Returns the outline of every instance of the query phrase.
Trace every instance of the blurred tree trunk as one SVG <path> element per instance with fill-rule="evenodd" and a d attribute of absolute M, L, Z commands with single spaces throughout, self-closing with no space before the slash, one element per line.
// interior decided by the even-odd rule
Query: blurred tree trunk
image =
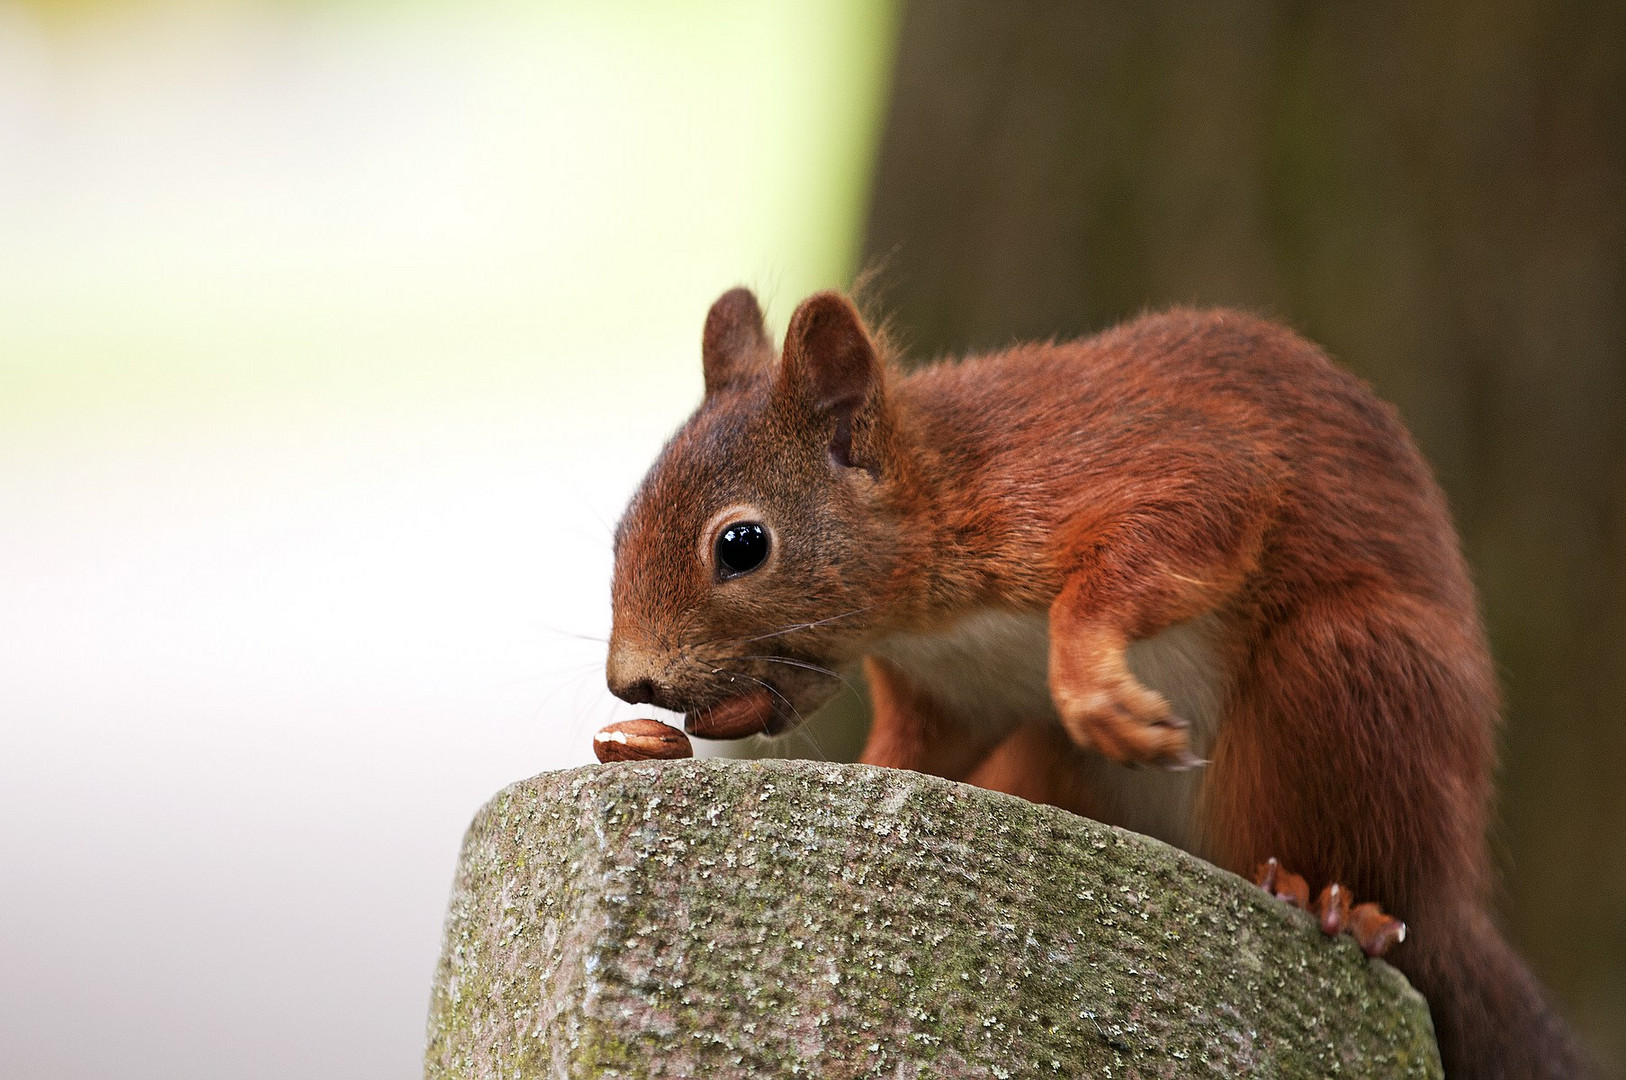
<path fill-rule="evenodd" d="M 915 358 L 998 345 L 1020 337 L 1085 334 L 1151 305 L 1235 304 L 1284 318 L 1397 402 L 1448 490 L 1475 568 L 1508 699 L 1498 843 L 1510 931 L 1593 1043 L 1616 1064 L 1626 1060 L 1626 6 L 1619 3 L 1236 3 L 1120 2 L 984 4 L 938 0 L 908 5 L 866 240 L 867 257 L 884 265 L 882 301 Z"/>

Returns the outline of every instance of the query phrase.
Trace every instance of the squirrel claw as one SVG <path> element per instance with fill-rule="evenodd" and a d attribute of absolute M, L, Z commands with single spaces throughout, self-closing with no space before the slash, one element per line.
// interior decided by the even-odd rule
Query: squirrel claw
<path fill-rule="evenodd" d="M 1314 914 L 1323 933 L 1329 936 L 1346 933 L 1353 937 L 1367 956 L 1380 956 L 1405 939 L 1407 931 L 1404 922 L 1386 914 L 1376 903 L 1368 902 L 1353 906 L 1348 889 L 1339 883 L 1328 884 L 1319 894 L 1313 907 L 1309 901 L 1309 890 L 1304 878 L 1285 869 L 1274 856 L 1257 867 L 1253 882 L 1278 899 Z"/>
<path fill-rule="evenodd" d="M 1285 869 L 1276 857 L 1271 857 L 1255 871 L 1255 883 L 1277 899 L 1304 910 L 1309 910 L 1309 888 L 1304 878 Z"/>
<path fill-rule="evenodd" d="M 1340 884 L 1331 883 L 1324 888 L 1317 898 L 1315 909 L 1322 932 L 1329 936 L 1334 936 L 1348 928 L 1351 910 L 1351 902 L 1348 890 Z"/>
<path fill-rule="evenodd" d="M 1178 731 L 1184 731 L 1190 728 L 1190 721 L 1177 714 L 1171 713 L 1152 722 L 1152 726 L 1167 728 Z"/>
<path fill-rule="evenodd" d="M 1186 771 L 1207 766 L 1210 762 L 1209 760 L 1198 756 L 1188 748 L 1181 748 L 1171 759 L 1164 763 L 1166 770 L 1177 772 Z"/>
<path fill-rule="evenodd" d="M 1187 719 L 1176 714 L 1171 714 L 1153 723 L 1153 727 L 1168 729 L 1181 735 L 1181 741 L 1162 755 L 1153 763 L 1168 771 L 1177 772 L 1187 771 L 1205 766 L 1210 763 L 1208 759 L 1198 756 L 1192 749 L 1187 741 L 1191 724 Z"/>

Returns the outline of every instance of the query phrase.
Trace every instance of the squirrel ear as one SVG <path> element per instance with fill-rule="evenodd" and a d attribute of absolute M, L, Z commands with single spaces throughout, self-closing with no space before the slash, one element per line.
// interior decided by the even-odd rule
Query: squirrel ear
<path fill-rule="evenodd" d="M 842 408 L 849 411 L 862 405 L 880 378 L 878 357 L 857 310 L 845 296 L 829 290 L 807 298 L 796 308 L 787 331 L 784 354 L 784 368 L 787 379 L 808 395 L 811 404 L 820 411 Z"/>
<path fill-rule="evenodd" d="M 752 292 L 744 287 L 736 287 L 723 294 L 709 309 L 702 336 L 702 352 L 705 392 L 709 396 L 719 391 L 744 384 L 768 367 L 772 357 L 772 345 L 766 330 L 762 312 Z"/>

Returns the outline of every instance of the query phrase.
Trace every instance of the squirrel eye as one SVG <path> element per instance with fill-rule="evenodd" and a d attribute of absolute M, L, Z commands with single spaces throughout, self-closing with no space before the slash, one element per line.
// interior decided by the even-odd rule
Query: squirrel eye
<path fill-rule="evenodd" d="M 715 553 L 719 580 L 735 577 L 750 572 L 762 564 L 769 552 L 769 539 L 767 531 L 761 524 L 754 522 L 741 522 L 730 525 L 719 534 L 715 543 Z"/>

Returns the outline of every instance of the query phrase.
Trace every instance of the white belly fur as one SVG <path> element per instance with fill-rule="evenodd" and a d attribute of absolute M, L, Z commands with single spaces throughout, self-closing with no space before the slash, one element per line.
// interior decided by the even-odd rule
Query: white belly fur
<path fill-rule="evenodd" d="M 967 616 L 939 635 L 896 635 L 874 650 L 896 664 L 929 691 L 937 702 L 971 719 L 1003 729 L 1039 717 L 1058 722 L 1048 685 L 1048 620 L 1044 613 L 1020 614 L 987 610 Z M 1204 616 L 1131 644 L 1126 655 L 1130 669 L 1143 684 L 1163 694 L 1178 715 L 1191 722 L 1192 747 L 1199 758 L 1210 756 L 1228 691 L 1228 677 L 1219 660 L 1214 641 L 1219 628 L 1216 616 Z M 1115 823 L 1196 852 L 1200 841 L 1193 827 L 1194 804 L 1203 774 L 1201 769 L 1182 772 L 1125 768 L 1092 753 L 1083 759 L 1089 782 L 1115 810 Z"/>

